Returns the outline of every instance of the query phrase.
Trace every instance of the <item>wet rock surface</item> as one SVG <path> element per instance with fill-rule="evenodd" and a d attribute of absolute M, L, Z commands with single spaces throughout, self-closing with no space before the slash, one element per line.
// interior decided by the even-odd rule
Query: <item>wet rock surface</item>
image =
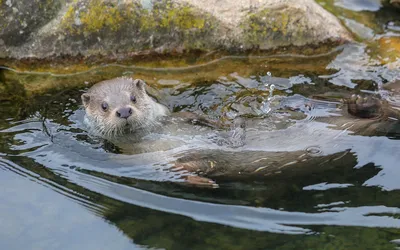
<path fill-rule="evenodd" d="M 394 7 L 398 9 L 400 9 L 400 1 L 398 0 L 390 0 L 388 1 L 389 3 L 390 4 Z"/>
<path fill-rule="evenodd" d="M 5 0 L 0 2 L 0 49 L 0 56 L 8 55 L 4 49 L 14 47 L 23 46 L 24 43 L 28 41 L 29 37 L 44 25 L 55 17 L 61 6 L 61 2 L 57 0 L 41 1 L 17 1 Z"/>
<path fill-rule="evenodd" d="M 198 50 L 209 51 L 217 49 L 229 50 L 274 49 L 284 46 L 297 46 L 318 45 L 323 43 L 336 44 L 351 40 L 351 36 L 335 17 L 312 0 L 293 1 L 295 0 L 222 1 L 210 0 L 203 1 L 187 0 L 122 1 L 112 0 L 107 1 L 93 0 L 63 1 L 59 0 L 45 1 L 21 1 L 1 0 L 0 23 L 0 58 L 24 58 L 28 57 L 41 58 L 64 55 L 78 56 L 107 55 L 124 55 L 146 51 L 165 52 L 181 52 L 185 50 Z"/>

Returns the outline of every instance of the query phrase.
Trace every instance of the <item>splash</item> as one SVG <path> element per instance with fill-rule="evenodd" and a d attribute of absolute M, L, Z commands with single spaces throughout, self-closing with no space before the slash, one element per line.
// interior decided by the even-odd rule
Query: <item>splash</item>
<path fill-rule="evenodd" d="M 274 84 L 270 84 L 272 75 L 271 72 L 267 72 L 267 82 L 265 85 L 265 86 L 268 90 L 269 91 L 269 95 L 267 99 L 263 101 L 260 109 L 262 113 L 262 114 L 266 114 L 270 113 L 272 109 L 271 108 L 271 101 L 273 97 L 273 92 L 275 88 L 275 86 Z"/>

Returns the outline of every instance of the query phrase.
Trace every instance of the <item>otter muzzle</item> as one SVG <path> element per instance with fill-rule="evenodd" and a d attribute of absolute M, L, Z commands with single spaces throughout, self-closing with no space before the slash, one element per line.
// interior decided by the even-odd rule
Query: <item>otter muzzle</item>
<path fill-rule="evenodd" d="M 132 114 L 132 108 L 128 107 L 123 107 L 125 108 L 121 108 L 116 111 L 116 113 L 117 117 L 121 118 L 125 118 L 125 119 L 131 116 Z"/>

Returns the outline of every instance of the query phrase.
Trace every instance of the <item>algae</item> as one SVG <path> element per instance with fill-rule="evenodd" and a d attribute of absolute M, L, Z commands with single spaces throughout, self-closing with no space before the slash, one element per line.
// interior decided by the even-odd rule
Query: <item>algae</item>
<path fill-rule="evenodd" d="M 265 9 L 248 15 L 241 24 L 241 26 L 243 29 L 245 41 L 251 44 L 262 44 L 266 42 L 266 41 L 273 42 L 274 39 L 279 39 L 277 40 L 288 38 L 290 35 L 288 28 L 289 23 L 291 22 L 291 18 L 288 13 L 279 9 Z M 301 30 L 298 30 L 297 35 L 301 36 Z"/>
<path fill-rule="evenodd" d="M 115 6 L 111 6 L 107 5 L 102 1 L 98 0 L 94 0 L 89 3 L 88 10 L 87 12 L 82 12 L 80 16 L 83 25 L 85 25 L 88 32 L 94 32 L 99 30 L 105 27 L 109 28 L 114 31 L 118 30 L 120 23 L 122 19 L 120 12 L 116 8 Z"/>
<path fill-rule="evenodd" d="M 383 37 L 378 40 L 377 40 L 376 44 L 370 44 L 370 52 L 371 58 L 376 60 L 382 64 L 383 65 L 388 63 L 395 62 L 399 61 L 400 55 L 400 38 L 398 37 Z"/>
<path fill-rule="evenodd" d="M 201 56 L 198 54 L 177 57 L 177 58 L 162 57 L 142 58 L 133 65 L 129 61 L 124 64 L 106 64 L 102 66 L 95 63 L 92 65 L 89 63 L 80 63 L 68 61 L 58 64 L 52 62 L 48 64 L 47 63 L 26 65 L 19 66 L 18 64 L 10 65 L 14 71 L 4 70 L 8 79 L 18 81 L 25 87 L 26 91 L 29 95 L 39 95 L 51 89 L 62 90 L 63 88 L 81 86 L 85 83 L 92 84 L 107 79 L 124 75 L 131 77 L 144 79 L 148 84 L 154 87 L 160 86 L 159 80 L 174 80 L 181 83 L 191 83 L 200 81 L 216 80 L 223 76 L 229 77 L 234 73 L 246 77 L 253 75 L 264 75 L 269 71 L 282 77 L 288 77 L 298 74 L 328 74 L 332 72 L 326 69 L 327 65 L 339 52 L 335 52 L 318 58 L 286 57 L 250 57 L 246 56 L 226 57 L 216 54 L 215 57 L 205 57 L 203 61 Z"/>
<path fill-rule="evenodd" d="M 155 2 L 151 10 L 145 9 L 141 5 L 134 3 L 127 3 L 120 6 L 98 0 L 94 0 L 87 6 L 81 6 L 80 2 L 76 1 L 70 5 L 61 22 L 61 26 L 72 34 L 80 34 L 84 33 L 88 34 L 95 33 L 106 30 L 117 31 L 122 29 L 122 25 L 128 28 L 134 28 L 129 32 L 150 32 L 167 33 L 173 31 L 177 31 L 183 33 L 195 33 L 208 31 L 212 28 L 210 15 L 202 13 L 188 5 L 179 5 L 169 0 L 164 0 Z"/>
<path fill-rule="evenodd" d="M 168 29 L 177 28 L 181 30 L 200 29 L 206 28 L 205 27 L 208 15 L 204 14 L 203 15 L 196 14 L 196 10 L 190 6 L 179 6 L 171 1 L 162 1 L 154 4 L 152 15 L 150 19 L 154 24 L 155 28 L 164 28 Z"/>
<path fill-rule="evenodd" d="M 98 0 L 90 1 L 89 6 L 81 6 L 80 2 L 75 1 L 70 5 L 61 22 L 61 26 L 72 34 L 93 33 L 103 30 L 107 30 L 116 31 L 120 29 L 122 24 L 124 23 L 133 21 L 132 16 L 133 11 L 132 10 L 133 4 L 126 4 L 123 9 L 111 3 Z"/>

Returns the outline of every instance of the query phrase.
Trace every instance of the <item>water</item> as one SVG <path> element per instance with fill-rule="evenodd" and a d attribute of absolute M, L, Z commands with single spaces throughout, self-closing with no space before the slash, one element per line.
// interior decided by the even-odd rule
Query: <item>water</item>
<path fill-rule="evenodd" d="M 314 57 L 292 56 L 258 56 L 248 57 L 232 56 L 200 64 L 193 59 L 184 67 L 137 65 L 105 65 L 85 71 L 53 73 L 19 72 L 16 67 L 1 71 L 0 100 L 0 198 L 0 249 L 309 249 L 396 249 L 400 240 L 400 187 L 399 152 L 400 125 L 396 120 L 369 123 L 346 115 L 340 99 L 354 93 L 363 95 L 380 93 L 394 103 L 400 96 L 390 91 L 383 92 L 385 86 L 399 76 L 396 41 L 396 18 L 382 17 L 382 8 L 377 1 L 325 2 L 327 8 L 346 8 L 345 17 L 357 22 L 360 13 L 367 11 L 366 16 L 373 12 L 380 28 L 370 27 L 375 38 L 373 44 L 365 42 L 340 47 L 330 53 Z M 198 112 L 214 119 L 232 119 L 241 115 L 248 122 L 245 144 L 238 147 L 221 146 L 212 141 L 219 133 L 200 127 L 182 127 L 178 133 L 151 135 L 165 141 L 182 141 L 184 145 L 161 152 L 121 154 L 120 149 L 88 135 L 82 123 L 83 113 L 79 96 L 94 82 L 122 75 L 144 78 L 149 84 L 151 94 L 175 112 L 186 111 Z M 213 189 L 182 185 L 183 171 L 173 172 L 168 169 L 175 160 L 197 160 L 203 158 L 225 171 L 209 171 L 209 175 L 220 187 Z M 384 35 L 392 40 L 382 43 L 380 36 Z"/>

